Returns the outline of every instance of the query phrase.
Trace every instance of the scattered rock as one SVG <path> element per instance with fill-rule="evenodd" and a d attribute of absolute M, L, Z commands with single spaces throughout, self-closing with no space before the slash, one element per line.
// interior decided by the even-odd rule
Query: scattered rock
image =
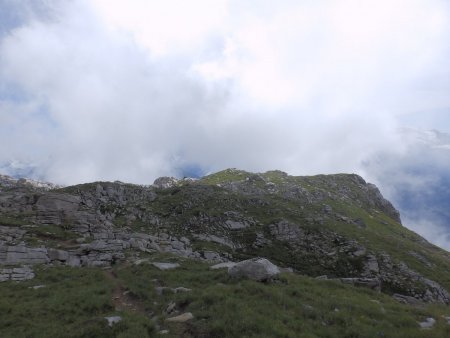
<path fill-rule="evenodd" d="M 140 265 L 144 263 L 148 263 L 150 261 L 147 257 L 147 259 L 139 259 L 135 260 L 133 264 L 136 265 Z"/>
<path fill-rule="evenodd" d="M 315 279 L 322 280 L 328 280 L 328 276 L 326 275 L 323 275 L 315 277 Z"/>
<path fill-rule="evenodd" d="M 179 287 L 172 289 L 174 293 L 187 292 L 193 291 L 191 290 L 193 289 L 182 287 Z"/>
<path fill-rule="evenodd" d="M 240 222 L 231 220 L 227 220 L 225 223 L 226 226 L 231 230 L 237 230 L 246 228 L 249 226 L 248 224 L 244 222 Z"/>
<path fill-rule="evenodd" d="M 192 313 L 188 312 L 177 316 L 165 319 L 167 320 L 165 321 L 172 322 L 185 322 L 193 319 L 194 317 Z"/>
<path fill-rule="evenodd" d="M 425 321 L 419 323 L 420 327 L 423 329 L 430 329 L 435 325 L 436 321 L 434 318 L 429 317 L 428 319 L 427 317 Z"/>
<path fill-rule="evenodd" d="M 161 270 L 167 270 L 174 269 L 180 267 L 180 264 L 176 263 L 170 263 L 158 262 L 154 262 L 151 264 Z"/>
<path fill-rule="evenodd" d="M 34 290 L 46 287 L 46 285 L 35 285 L 37 286 L 28 287 L 31 289 L 36 289 Z"/>
<path fill-rule="evenodd" d="M 209 267 L 213 270 L 219 269 L 226 268 L 228 269 L 236 265 L 236 263 L 232 262 L 222 262 L 224 263 L 219 263 Z"/>
<path fill-rule="evenodd" d="M 174 302 L 170 302 L 166 308 L 165 311 L 166 314 L 170 314 L 175 311 L 176 303 Z"/>
<path fill-rule="evenodd" d="M 348 284 L 350 284 L 354 286 L 362 287 L 366 287 L 377 291 L 381 291 L 381 283 L 380 279 L 376 278 L 342 278 L 338 279 L 343 283 Z"/>
<path fill-rule="evenodd" d="M 204 259 L 210 262 L 221 262 L 224 260 L 220 254 L 216 252 L 212 251 L 204 251 L 203 254 Z"/>
<path fill-rule="evenodd" d="M 160 287 L 155 287 L 155 290 L 158 295 L 162 295 L 165 291 L 166 290 L 170 290 L 170 288 L 168 287 L 162 287 L 158 286 Z"/>
<path fill-rule="evenodd" d="M 121 321 L 122 319 L 122 317 L 118 316 L 111 316 L 109 317 L 104 317 L 107 321 L 108 322 L 108 326 L 112 327 L 115 324 Z"/>
<path fill-rule="evenodd" d="M 405 304 L 414 305 L 418 305 L 422 304 L 422 302 L 416 298 L 410 296 L 398 294 L 394 294 L 392 297 L 399 302 Z"/>

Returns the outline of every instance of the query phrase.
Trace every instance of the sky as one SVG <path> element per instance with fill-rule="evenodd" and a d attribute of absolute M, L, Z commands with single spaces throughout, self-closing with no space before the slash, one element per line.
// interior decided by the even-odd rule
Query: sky
<path fill-rule="evenodd" d="M 450 159 L 445 134 L 450 132 L 450 2 L 443 0 L 312 1 L 224 0 L 157 0 L 0 0 L 0 163 L 29 163 L 36 177 L 61 184 L 71 184 L 99 180 L 118 180 L 149 185 L 158 176 L 185 176 L 200 175 L 231 167 L 260 172 L 278 168 L 294 175 L 346 172 L 354 172 L 377 184 L 385 195 L 403 208 L 408 226 L 443 247 L 450 248 L 450 222 L 436 221 L 435 213 L 427 207 L 421 221 L 410 212 L 404 196 L 434 189 L 446 180 Z M 440 130 L 440 136 L 430 136 L 426 130 Z"/>

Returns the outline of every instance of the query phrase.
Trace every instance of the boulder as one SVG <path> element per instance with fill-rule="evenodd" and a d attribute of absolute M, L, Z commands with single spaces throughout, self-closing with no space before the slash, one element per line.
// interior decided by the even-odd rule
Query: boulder
<path fill-rule="evenodd" d="M 264 258 L 254 258 L 248 260 L 242 261 L 237 263 L 233 266 L 229 268 L 228 273 L 231 277 L 236 278 L 247 278 L 258 281 L 265 281 L 270 280 L 277 276 L 280 272 L 279 268 L 268 260 Z"/>

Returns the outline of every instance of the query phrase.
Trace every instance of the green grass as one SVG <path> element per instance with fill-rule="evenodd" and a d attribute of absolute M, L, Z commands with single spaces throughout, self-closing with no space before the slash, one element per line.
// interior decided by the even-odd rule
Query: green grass
<path fill-rule="evenodd" d="M 0 225 L 9 226 L 17 226 L 26 225 L 27 223 L 27 221 L 25 219 L 25 215 L 21 214 L 22 215 L 10 215 L 0 214 Z"/>
<path fill-rule="evenodd" d="M 228 182 L 243 181 L 248 175 L 252 175 L 252 174 L 242 170 L 232 169 L 227 169 L 222 171 L 206 176 L 201 179 L 201 182 L 207 184 L 219 184 Z"/>
<path fill-rule="evenodd" d="M 137 266 L 119 265 L 114 267 L 115 279 L 108 278 L 106 273 L 99 269 L 82 268 L 44 267 L 36 270 L 36 279 L 20 283 L 8 282 L 0 284 L 0 337 L 151 337 L 157 335 L 156 325 L 169 330 L 168 337 L 374 337 L 444 337 L 450 335 L 450 327 L 442 316 L 450 316 L 449 306 L 435 305 L 415 307 L 400 304 L 387 295 L 363 288 L 357 288 L 332 281 L 325 281 L 294 274 L 283 274 L 277 281 L 270 283 L 231 279 L 225 270 L 210 270 L 208 264 L 165 254 L 145 255 L 153 261 L 166 261 L 179 262 L 182 266 L 174 270 L 161 271 L 152 265 L 143 263 Z M 118 285 L 128 291 L 141 304 L 148 315 L 125 311 L 118 312 L 113 309 L 112 292 Z M 170 302 L 175 302 L 178 313 L 191 312 L 195 319 L 186 323 L 169 323 L 164 320 L 170 316 L 164 312 Z M 437 323 L 432 330 L 420 330 L 418 323 L 428 317 L 436 318 Z M 174 293 L 167 289 L 161 294 L 156 293 L 155 287 L 190 287 L 191 292 Z M 104 317 L 117 314 L 123 317 L 123 321 L 109 328 Z M 42 284 L 46 286 L 35 290 L 28 287 Z M 153 315 L 157 317 L 155 325 L 151 319 Z"/>
<path fill-rule="evenodd" d="M 268 284 L 245 280 L 234 280 L 229 278 L 225 270 L 211 272 L 206 264 L 187 260 L 181 260 L 181 268 L 169 271 L 161 271 L 149 265 L 142 265 L 135 267 L 118 267 L 116 271 L 118 276 L 146 305 L 148 309 L 161 314 L 170 302 L 175 301 L 180 312 L 193 312 L 195 319 L 187 324 L 169 324 L 163 320 L 168 316 L 162 313 L 160 322 L 163 328 L 169 329 L 171 337 L 361 337 L 443 337 L 450 334 L 450 328 L 441 316 L 450 313 L 450 308 L 443 306 L 430 306 L 422 308 L 415 308 L 398 303 L 388 296 L 368 289 L 356 288 L 331 281 L 322 281 L 300 275 L 284 274 L 277 283 Z M 159 295 L 155 292 L 154 286 L 164 286 L 173 288 L 181 286 L 191 288 L 193 292 L 173 294 L 169 291 Z M 425 331 L 420 330 L 418 322 L 430 316 L 435 318 L 439 321 L 434 329 Z"/>
<path fill-rule="evenodd" d="M 37 275 L 35 279 L 22 283 L 8 282 L 0 283 L 0 338 L 40 337 L 44 338 L 55 337 L 142 337 L 150 336 L 153 331 L 152 323 L 148 319 L 132 314 L 125 314 L 122 322 L 112 328 L 108 327 L 104 316 L 117 315 L 112 304 L 112 282 L 106 278 L 103 270 L 86 268 L 80 269 L 56 267 L 47 268 L 43 267 L 35 271 Z M 37 285 L 45 285 L 45 287 L 37 289 L 28 288 Z"/>

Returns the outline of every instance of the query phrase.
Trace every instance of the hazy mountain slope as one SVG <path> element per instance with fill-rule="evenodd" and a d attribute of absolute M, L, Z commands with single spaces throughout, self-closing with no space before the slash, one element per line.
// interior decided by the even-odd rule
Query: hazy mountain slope
<path fill-rule="evenodd" d="M 450 199 L 450 135 L 434 130 L 427 131 L 409 128 L 405 128 L 398 131 L 403 146 L 402 150 L 385 151 L 370 159 L 365 164 L 365 172 L 379 182 L 382 189 L 396 205 L 402 214 L 405 226 L 419 233 L 434 243 L 448 250 L 450 249 L 450 214 L 448 206 Z"/>

